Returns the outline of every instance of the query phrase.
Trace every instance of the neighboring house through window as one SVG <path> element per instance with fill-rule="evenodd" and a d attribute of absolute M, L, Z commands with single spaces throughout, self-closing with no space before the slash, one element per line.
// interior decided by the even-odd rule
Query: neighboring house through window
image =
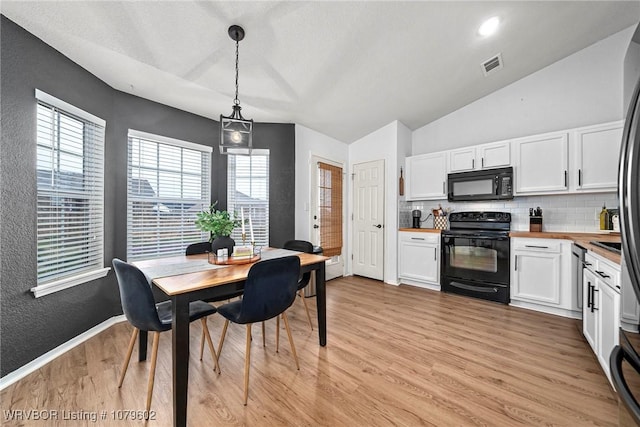
<path fill-rule="evenodd" d="M 197 229 L 195 225 L 196 214 L 210 205 L 211 147 L 133 130 L 129 130 L 128 143 L 127 251 L 128 261 L 183 254 L 189 244 L 210 239 L 208 234 Z"/>
<path fill-rule="evenodd" d="M 250 156 L 228 154 L 228 200 L 227 207 L 228 211 L 233 212 L 239 217 L 243 209 L 245 218 L 251 218 L 255 242 L 257 246 L 265 247 L 269 245 L 269 150 L 255 148 Z M 238 245 L 242 244 L 241 227 L 236 227 L 231 236 Z M 248 221 L 245 226 L 246 232 L 246 245 L 251 242 Z"/>
<path fill-rule="evenodd" d="M 31 289 L 37 298 L 41 296 L 105 276 L 109 269 L 104 267 L 103 251 L 104 239 L 104 141 L 105 121 L 76 107 L 36 89 L 37 109 L 36 140 L 37 152 L 37 286 Z"/>

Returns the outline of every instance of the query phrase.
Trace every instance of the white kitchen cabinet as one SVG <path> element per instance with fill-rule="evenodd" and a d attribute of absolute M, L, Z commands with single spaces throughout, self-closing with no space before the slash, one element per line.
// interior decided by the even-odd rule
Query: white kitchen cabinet
<path fill-rule="evenodd" d="M 572 133 L 571 148 L 573 160 L 571 179 L 571 189 L 577 191 L 613 191 L 617 190 L 618 164 L 624 121 L 615 122 L 579 128 Z"/>
<path fill-rule="evenodd" d="M 568 132 L 556 132 L 514 140 L 513 144 L 515 155 L 515 173 L 516 195 L 525 195 L 529 193 L 559 193 L 568 191 Z"/>
<path fill-rule="evenodd" d="M 494 143 L 484 144 L 476 146 L 453 150 L 449 152 L 450 165 L 449 172 L 460 172 L 510 166 L 511 162 L 510 149 L 511 151 L 511 145 L 510 141 L 503 141 Z"/>
<path fill-rule="evenodd" d="M 571 242 L 559 239 L 511 238 L 511 304 L 513 305 L 567 317 L 579 318 L 581 313 L 573 308 L 573 291 L 571 277 Z"/>
<path fill-rule="evenodd" d="M 439 289 L 440 279 L 439 271 L 440 269 L 440 233 L 418 232 L 400 232 L 398 258 L 400 282 L 423 287 L 435 288 Z"/>
<path fill-rule="evenodd" d="M 446 189 L 448 152 L 438 152 L 427 154 L 414 156 L 406 158 L 406 200 L 424 200 L 445 199 L 447 196 Z"/>
<path fill-rule="evenodd" d="M 583 280 L 585 288 L 583 310 L 583 333 L 595 353 L 602 368 L 611 383 L 611 377 L 609 367 L 609 357 L 614 347 L 619 344 L 620 310 L 620 267 L 589 251 L 585 256 L 585 268 L 583 272 Z"/>

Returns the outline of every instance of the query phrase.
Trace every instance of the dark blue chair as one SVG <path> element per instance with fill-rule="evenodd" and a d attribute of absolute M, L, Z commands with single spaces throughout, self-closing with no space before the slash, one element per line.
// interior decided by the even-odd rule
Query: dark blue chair
<path fill-rule="evenodd" d="M 301 299 L 304 305 L 309 325 L 312 331 L 313 327 L 311 317 L 307 303 L 303 293 L 303 289 L 309 284 L 311 276 L 311 272 L 305 272 L 301 277 L 298 282 L 298 295 Z M 288 240 L 283 246 L 284 249 L 313 254 L 314 251 L 313 244 L 307 241 L 299 240 Z M 279 332 L 279 326 L 278 329 Z"/>
<path fill-rule="evenodd" d="M 200 242 L 188 245 L 185 251 L 186 256 L 208 253 L 211 252 L 211 243 L 207 241 L 205 242 Z M 214 298 L 205 299 L 204 301 L 209 303 L 222 301 L 225 300 L 229 300 L 233 298 L 242 296 L 243 290 L 237 291 L 232 291 Z M 203 329 L 200 346 L 200 352 L 199 357 L 202 362 L 203 357 L 205 338 L 206 340 L 204 328 Z"/>
<path fill-rule="evenodd" d="M 297 355 L 285 311 L 291 306 L 295 299 L 300 271 L 300 259 L 296 255 L 257 262 L 251 267 L 245 282 L 244 293 L 242 300 L 235 301 L 218 307 L 218 313 L 225 317 L 225 322 L 220 341 L 219 348 L 221 352 L 229 322 L 246 325 L 246 345 L 244 383 L 244 405 L 247 405 L 250 362 L 251 328 L 253 323 L 262 322 L 282 315 L 288 335 L 293 356 L 298 370 L 299 366 Z"/>
<path fill-rule="evenodd" d="M 134 328 L 129 344 L 127 353 L 122 368 L 118 385 L 119 389 L 123 383 L 139 330 L 153 332 L 153 340 L 151 364 L 148 386 L 146 410 L 150 410 L 154 381 L 160 332 L 172 329 L 172 304 L 170 300 L 156 304 L 153 295 L 151 288 L 144 274 L 136 267 L 117 258 L 112 260 L 118 283 L 123 310 L 126 317 Z M 202 301 L 195 301 L 190 303 L 189 310 L 189 316 L 190 322 L 200 319 L 215 363 L 214 371 L 220 372 L 217 355 L 210 336 L 206 321 L 207 316 L 216 313 L 216 308 Z"/>

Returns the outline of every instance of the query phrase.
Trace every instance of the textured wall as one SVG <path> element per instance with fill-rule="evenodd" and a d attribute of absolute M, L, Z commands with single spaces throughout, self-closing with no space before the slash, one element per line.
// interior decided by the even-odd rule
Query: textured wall
<path fill-rule="evenodd" d="M 1 98 L 0 104 L 2 119 L 0 154 L 0 302 L 1 306 L 0 335 L 1 358 L 0 375 L 4 376 L 41 355 L 107 319 L 122 312 L 114 275 L 36 299 L 29 290 L 36 285 L 36 111 L 35 92 L 37 88 L 106 120 L 105 163 L 105 265 L 109 265 L 113 257 L 126 258 L 126 208 L 127 132 L 129 128 L 215 147 L 212 162 L 212 200 L 226 201 L 226 160 L 217 150 L 219 126 L 218 122 L 114 90 L 103 82 L 2 15 L 0 24 Z M 276 246 L 294 237 L 295 138 L 293 125 L 256 124 L 255 147 L 271 149 L 271 245 Z"/>

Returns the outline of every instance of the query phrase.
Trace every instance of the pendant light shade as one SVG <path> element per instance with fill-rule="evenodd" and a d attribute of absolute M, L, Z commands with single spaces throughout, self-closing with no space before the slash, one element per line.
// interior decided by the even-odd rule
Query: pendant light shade
<path fill-rule="evenodd" d="M 247 155 L 251 154 L 252 145 L 253 119 L 246 119 L 242 116 L 240 102 L 238 98 L 238 51 L 239 41 L 244 38 L 245 33 L 241 26 L 233 25 L 228 29 L 229 37 L 236 42 L 235 95 L 233 110 L 229 116 L 220 115 L 220 150 L 221 154 L 242 154 Z"/>

